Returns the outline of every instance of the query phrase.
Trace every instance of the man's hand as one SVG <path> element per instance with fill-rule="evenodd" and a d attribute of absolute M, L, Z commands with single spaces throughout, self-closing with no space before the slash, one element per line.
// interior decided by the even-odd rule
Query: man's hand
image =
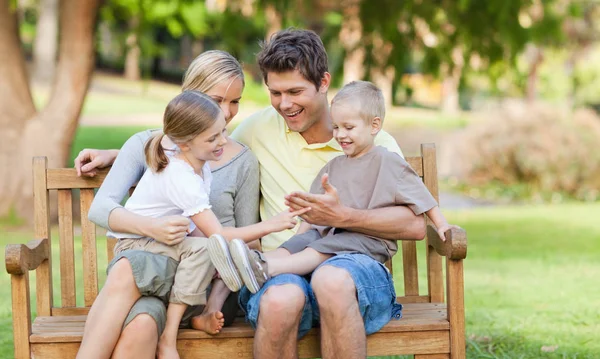
<path fill-rule="evenodd" d="M 313 194 L 305 192 L 293 192 L 285 197 L 285 204 L 294 211 L 304 208 L 310 208 L 310 210 L 299 217 L 311 224 L 338 227 L 344 218 L 343 212 L 345 208 L 340 202 L 337 190 L 329 181 L 328 174 L 324 174 L 321 179 L 323 189 L 325 190 L 325 194 Z"/>
<path fill-rule="evenodd" d="M 118 150 L 109 150 L 87 149 L 83 149 L 74 160 L 74 165 L 78 176 L 83 176 L 94 177 L 97 173 L 97 169 L 106 167 L 112 165 L 118 153 Z"/>
<path fill-rule="evenodd" d="M 179 243 L 185 239 L 188 234 L 190 222 L 190 219 L 186 217 L 177 215 L 158 218 L 153 218 L 151 228 L 149 228 L 149 236 L 155 240 L 171 246 Z"/>

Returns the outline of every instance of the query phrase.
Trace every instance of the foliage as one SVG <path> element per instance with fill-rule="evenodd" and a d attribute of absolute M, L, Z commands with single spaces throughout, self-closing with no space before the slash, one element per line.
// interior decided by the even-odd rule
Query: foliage
<path fill-rule="evenodd" d="M 521 107 L 515 106 L 503 112 L 492 115 L 485 121 L 467 128 L 457 142 L 457 166 L 463 164 L 461 179 L 468 186 L 480 186 L 497 182 L 505 186 L 525 185 L 531 195 L 540 197 L 547 193 L 566 194 L 582 200 L 594 200 L 598 197 L 600 188 L 600 153 L 593 150 L 600 139 L 600 119 L 590 110 L 578 110 L 573 113 L 550 107 Z"/>

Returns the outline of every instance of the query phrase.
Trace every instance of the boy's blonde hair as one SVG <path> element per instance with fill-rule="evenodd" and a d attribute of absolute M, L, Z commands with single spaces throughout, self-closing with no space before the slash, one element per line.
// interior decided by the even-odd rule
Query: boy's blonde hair
<path fill-rule="evenodd" d="M 379 117 L 382 124 L 385 116 L 385 101 L 382 91 L 372 83 L 367 81 L 352 81 L 344 86 L 334 97 L 331 102 L 331 106 L 342 103 L 358 104 L 359 114 L 365 121 L 371 121 L 374 117 Z"/>
<path fill-rule="evenodd" d="M 150 169 L 155 172 L 161 172 L 168 165 L 169 161 L 161 144 L 162 138 L 166 135 L 173 143 L 178 144 L 185 143 L 192 140 L 198 135 L 206 130 L 215 123 L 222 111 L 216 102 L 210 96 L 198 91 L 184 91 L 169 102 L 164 113 L 163 122 L 163 133 L 158 133 L 152 136 L 145 145 L 145 154 L 147 163 Z"/>
<path fill-rule="evenodd" d="M 245 85 L 243 70 L 239 62 L 230 54 L 226 52 L 218 50 L 211 50 L 202 53 L 194 59 L 187 69 L 183 79 L 182 91 L 193 90 L 204 92 L 208 92 L 215 86 L 221 82 L 239 77 Z"/>

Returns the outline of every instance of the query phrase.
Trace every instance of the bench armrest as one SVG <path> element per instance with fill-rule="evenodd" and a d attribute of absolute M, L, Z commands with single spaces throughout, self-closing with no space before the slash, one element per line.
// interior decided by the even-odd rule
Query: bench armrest
<path fill-rule="evenodd" d="M 441 240 L 434 225 L 428 222 L 427 227 L 427 236 L 430 244 L 436 251 L 439 255 L 447 257 L 447 259 L 458 260 L 466 258 L 467 252 L 467 243 L 466 230 L 453 228 L 445 232 L 446 241 Z"/>
<path fill-rule="evenodd" d="M 28 271 L 36 269 L 43 261 L 49 258 L 49 240 L 45 238 L 38 240 L 33 240 L 26 244 L 7 244 L 5 251 L 5 259 L 6 269 L 9 274 L 22 275 Z"/>

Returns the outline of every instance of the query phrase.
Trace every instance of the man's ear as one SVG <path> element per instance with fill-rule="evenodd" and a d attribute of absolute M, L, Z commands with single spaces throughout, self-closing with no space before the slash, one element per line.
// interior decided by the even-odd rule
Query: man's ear
<path fill-rule="evenodd" d="M 322 79 L 321 78 L 321 83 L 319 88 L 318 91 L 326 94 L 328 90 L 331 83 L 331 76 L 329 72 L 325 72 Z"/>
<path fill-rule="evenodd" d="M 371 121 L 371 133 L 372 135 L 376 135 L 382 128 L 382 121 L 380 117 L 374 117 Z"/>

